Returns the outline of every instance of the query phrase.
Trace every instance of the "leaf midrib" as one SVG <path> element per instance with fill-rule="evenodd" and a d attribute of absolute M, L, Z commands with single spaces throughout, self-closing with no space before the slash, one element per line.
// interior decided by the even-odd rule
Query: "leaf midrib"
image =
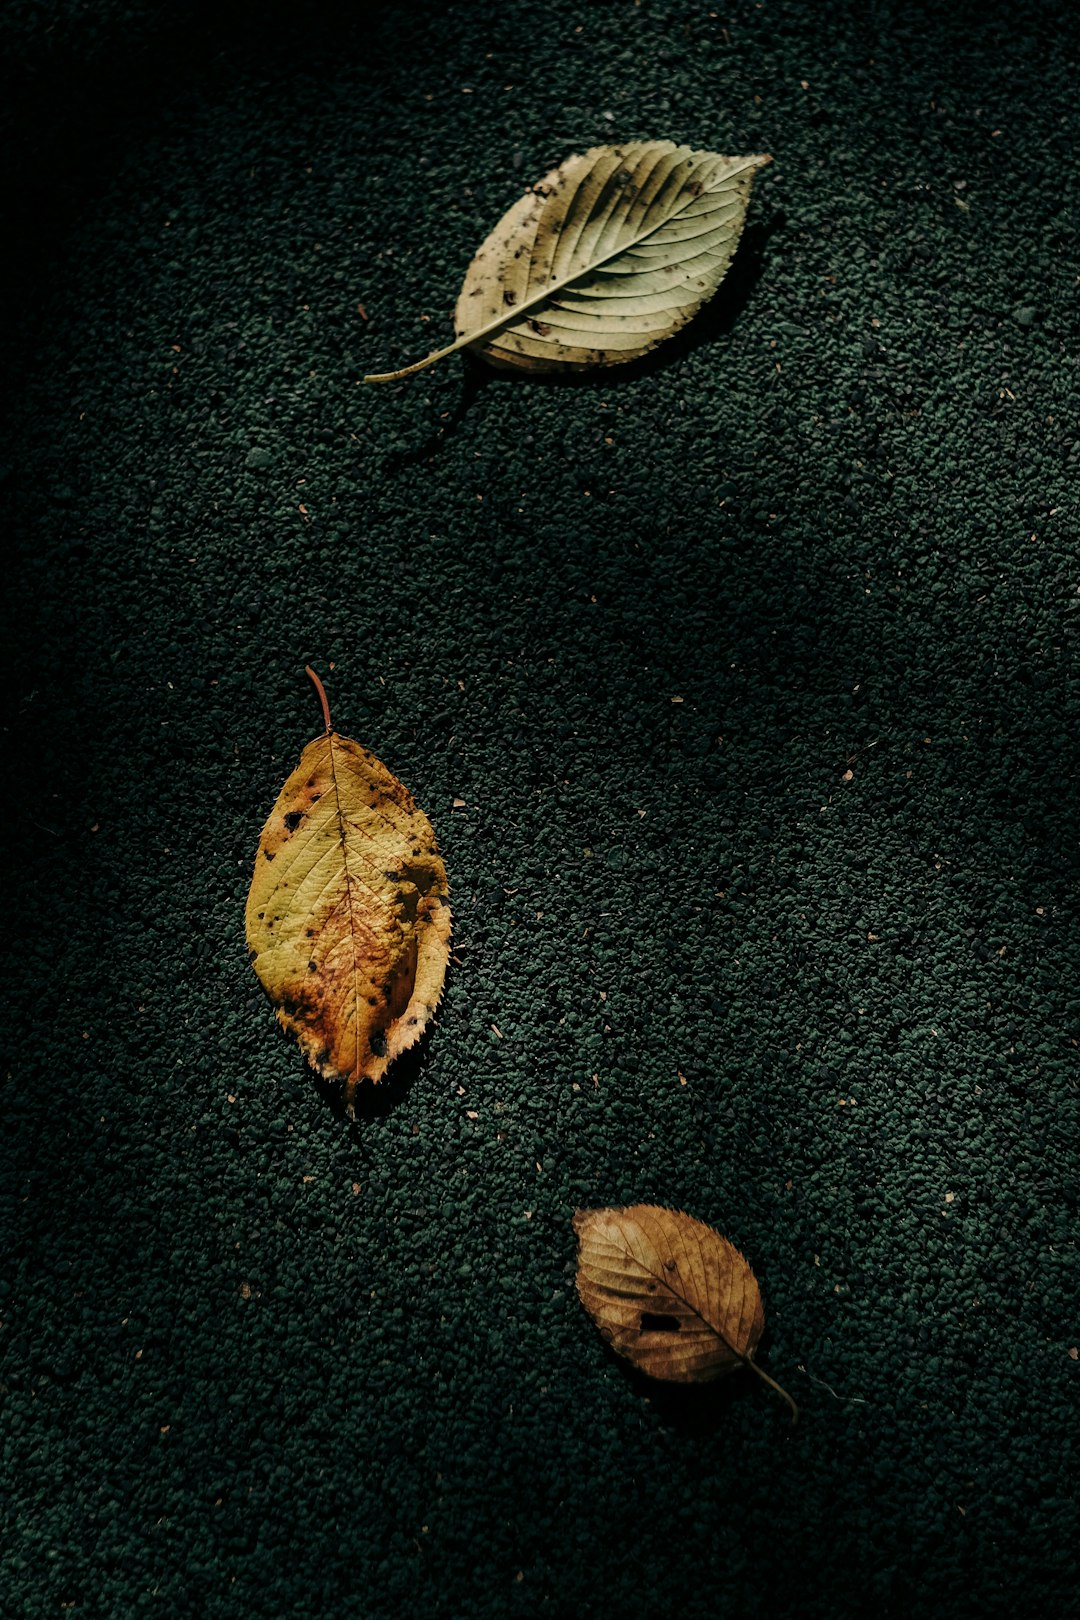
<path fill-rule="evenodd" d="M 344 818 L 334 750 L 334 731 L 327 731 L 331 776 L 345 879 L 351 946 L 350 952 L 353 982 L 352 1010 L 354 1029 L 354 1057 L 352 1078 L 359 1080 L 360 1039 L 359 996 L 356 933 L 353 912 L 353 897 Z"/>

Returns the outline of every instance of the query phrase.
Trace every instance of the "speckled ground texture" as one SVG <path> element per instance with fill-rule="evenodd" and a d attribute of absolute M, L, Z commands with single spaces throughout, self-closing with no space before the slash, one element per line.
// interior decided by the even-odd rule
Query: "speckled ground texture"
<path fill-rule="evenodd" d="M 647 1616 L 650 1620 L 1077 1615 L 1080 1052 L 1077 259 L 1080 19 L 1071 7 L 572 1 L 347 9 L 19 2 L 5 7 L 3 526 L 10 559 L 3 623 L 9 915 L 2 1160 L 0 1611 L 6 1616 L 340 1617 L 344 1620 Z M 242 909 L 262 820 L 320 718 L 304 662 L 325 674 L 337 726 L 375 751 L 412 789 L 436 826 L 453 885 L 456 953 L 434 1031 L 350 1126 L 280 1032 L 246 960 Z M 668 137 L 724 152 L 770 151 L 732 274 L 703 318 L 645 362 L 564 385 L 492 376 L 459 355 L 403 385 L 359 384 L 440 344 L 472 251 L 524 186 L 573 150 L 618 137 Z M 743 1248 L 761 1280 L 768 1322 L 760 1360 L 800 1401 L 802 1422 L 745 1373 L 691 1401 L 651 1390 L 610 1355 L 574 1295 L 574 1208 L 642 1200 L 685 1207 Z"/>

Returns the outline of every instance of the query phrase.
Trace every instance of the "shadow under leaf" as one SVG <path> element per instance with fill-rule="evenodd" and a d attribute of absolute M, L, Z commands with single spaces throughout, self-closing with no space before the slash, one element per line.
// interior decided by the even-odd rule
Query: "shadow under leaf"
<path fill-rule="evenodd" d="M 440 425 L 415 447 L 390 453 L 383 466 L 390 474 L 418 464 L 428 464 L 461 427 L 475 403 L 488 386 L 536 386 L 549 389 L 582 388 L 607 392 L 648 377 L 683 360 L 698 349 L 730 335 L 734 329 L 763 273 L 768 241 L 786 222 L 779 210 L 765 220 L 747 227 L 728 273 L 714 295 L 688 323 L 672 336 L 661 340 L 646 354 L 625 363 L 554 372 L 496 370 L 468 349 L 462 350 L 463 374 L 458 402 Z"/>
<path fill-rule="evenodd" d="M 749 1368 L 740 1368 L 709 1383 L 689 1384 L 662 1381 L 650 1377 L 618 1355 L 605 1343 L 605 1355 L 627 1380 L 634 1393 L 651 1408 L 661 1423 L 687 1435 L 717 1434 L 730 1424 L 733 1407 L 749 1398 L 763 1399 L 771 1403 L 774 1397 Z M 786 1421 L 784 1403 L 776 1398 L 782 1429 L 792 1426 Z"/>
<path fill-rule="evenodd" d="M 417 1044 L 394 1061 L 385 1077 L 376 1083 L 363 1081 L 355 1097 L 353 1117 L 349 1116 L 344 1102 L 342 1086 L 317 1074 L 313 1075 L 317 1092 L 327 1104 L 334 1118 L 343 1123 L 356 1127 L 387 1116 L 401 1103 L 427 1065 L 428 1048 L 431 1032 L 430 1026 Z"/>
<path fill-rule="evenodd" d="M 457 403 L 438 427 L 416 446 L 388 454 L 383 464 L 386 472 L 391 474 L 419 464 L 429 464 L 446 443 L 461 427 L 473 406 L 488 385 L 496 380 L 497 374 L 465 350 L 466 362 Z"/>

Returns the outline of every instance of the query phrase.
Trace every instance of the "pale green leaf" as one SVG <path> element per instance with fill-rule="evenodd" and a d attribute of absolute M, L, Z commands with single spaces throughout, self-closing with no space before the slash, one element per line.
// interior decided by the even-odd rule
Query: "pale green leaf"
<path fill-rule="evenodd" d="M 513 205 L 478 251 L 467 272 L 455 311 L 456 341 L 401 371 L 367 376 L 366 382 L 404 378 L 458 349 L 469 347 L 495 367 L 550 372 L 618 364 L 641 356 L 681 328 L 716 290 L 729 267 L 742 231 L 754 173 L 771 160 L 768 156 L 726 157 L 663 141 L 596 147 L 559 165 Z"/>

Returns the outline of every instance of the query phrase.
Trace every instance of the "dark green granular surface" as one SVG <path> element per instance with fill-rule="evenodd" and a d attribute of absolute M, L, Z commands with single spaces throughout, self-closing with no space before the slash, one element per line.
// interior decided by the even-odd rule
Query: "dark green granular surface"
<path fill-rule="evenodd" d="M 1080 19 L 1075 7 L 664 0 L 347 7 L 12 0 L 4 8 L 4 622 L 9 1021 L 2 1116 L 0 1610 L 10 1616 L 713 1620 L 1077 1615 L 1080 1100 L 1078 359 Z M 402 777 L 435 822 L 452 881 L 457 949 L 435 1029 L 350 1127 L 281 1033 L 246 961 L 242 910 L 261 821 L 320 718 L 303 663 L 325 674 L 336 720 Z M 458 355 L 402 386 L 358 383 L 442 343 L 468 258 L 521 188 L 573 150 L 620 137 L 668 137 L 728 153 L 768 151 L 735 267 L 707 313 L 646 362 L 565 386 L 492 376 Z M 687 1208 L 745 1250 L 766 1299 L 761 1362 L 801 1403 L 801 1423 L 745 1372 L 693 1400 L 651 1390 L 612 1358 L 574 1295 L 573 1209 L 643 1199 Z"/>

